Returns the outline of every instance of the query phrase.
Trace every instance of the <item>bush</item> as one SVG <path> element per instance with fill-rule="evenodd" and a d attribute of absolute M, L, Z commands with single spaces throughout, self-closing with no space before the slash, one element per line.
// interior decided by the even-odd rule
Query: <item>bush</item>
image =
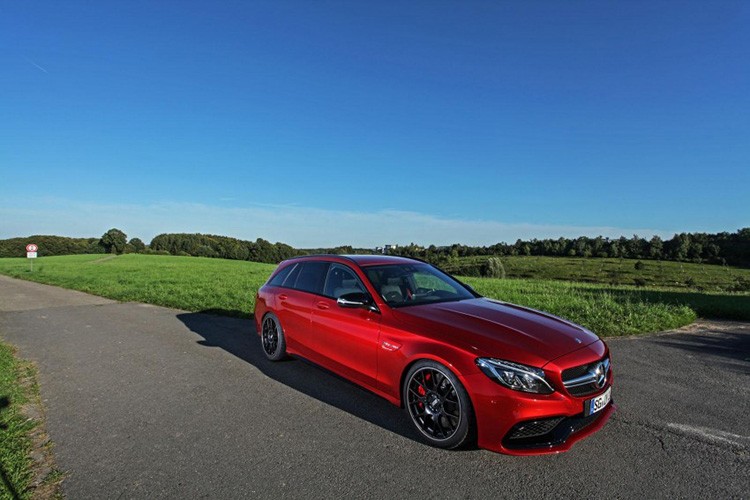
<path fill-rule="evenodd" d="M 171 255 L 169 251 L 163 250 L 155 250 L 148 248 L 146 248 L 146 249 L 143 253 L 147 255 Z"/>
<path fill-rule="evenodd" d="M 485 266 L 483 266 L 482 273 L 483 276 L 493 278 L 505 278 L 505 270 L 503 265 L 500 259 L 496 257 L 492 257 L 487 260 Z"/>
<path fill-rule="evenodd" d="M 737 277 L 729 288 L 729 291 L 736 292 L 746 292 L 750 291 L 750 279 L 742 277 Z"/>

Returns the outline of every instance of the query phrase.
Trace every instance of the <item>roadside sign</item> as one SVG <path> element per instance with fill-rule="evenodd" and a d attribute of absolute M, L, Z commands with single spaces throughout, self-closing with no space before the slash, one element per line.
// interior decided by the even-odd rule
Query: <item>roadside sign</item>
<path fill-rule="evenodd" d="M 38 246 L 35 244 L 27 244 L 26 247 L 27 255 L 27 259 L 36 259 L 37 257 Z M 33 272 L 33 260 L 29 260 L 30 266 L 30 271 Z"/>

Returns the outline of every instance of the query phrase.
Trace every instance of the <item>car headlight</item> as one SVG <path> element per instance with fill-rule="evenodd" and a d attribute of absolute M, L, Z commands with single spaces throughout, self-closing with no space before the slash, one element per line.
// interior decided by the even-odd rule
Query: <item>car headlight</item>
<path fill-rule="evenodd" d="M 510 389 L 524 392 L 542 394 L 549 394 L 555 392 L 545 379 L 544 371 L 540 369 L 520 364 L 502 360 L 489 358 L 478 358 L 476 361 L 477 366 L 489 377 L 498 383 Z"/>

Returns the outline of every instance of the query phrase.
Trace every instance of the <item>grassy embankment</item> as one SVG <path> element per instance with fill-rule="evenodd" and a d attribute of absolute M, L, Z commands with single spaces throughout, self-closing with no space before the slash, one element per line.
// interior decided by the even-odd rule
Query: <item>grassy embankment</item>
<path fill-rule="evenodd" d="M 40 422 L 25 415 L 23 409 L 25 405 L 39 398 L 38 387 L 36 383 L 36 372 L 32 364 L 15 358 L 13 347 L 0 342 L 0 498 L 24 499 L 36 496 L 54 496 L 60 475 L 56 470 L 50 471 L 39 486 L 32 487 L 32 480 L 35 474 L 34 463 L 31 458 L 31 452 L 35 445 L 31 435 L 39 433 L 38 427 Z"/>
<path fill-rule="evenodd" d="M 26 259 L 0 259 L 0 273 L 25 279 L 62 286 L 123 301 L 138 301 L 193 311 L 205 311 L 247 318 L 253 309 L 255 292 L 273 270 L 275 265 L 238 261 L 185 257 L 126 255 L 114 258 L 97 255 L 38 258 L 31 273 Z M 709 293 L 676 289 L 602 285 L 544 280 L 465 278 L 468 282 L 484 295 L 550 312 L 581 324 L 602 335 L 608 336 L 660 331 L 688 324 L 698 316 L 745 320 L 750 320 L 750 293 Z M 698 265 L 682 264 L 687 268 Z"/>

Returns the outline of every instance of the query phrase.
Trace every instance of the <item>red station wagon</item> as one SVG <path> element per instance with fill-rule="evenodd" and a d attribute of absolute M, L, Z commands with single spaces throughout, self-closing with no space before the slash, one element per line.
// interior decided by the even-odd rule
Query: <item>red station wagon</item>
<path fill-rule="evenodd" d="M 282 262 L 256 296 L 255 320 L 265 356 L 273 361 L 292 355 L 303 357 L 403 407 L 420 435 L 432 446 L 453 449 L 475 440 L 480 447 L 497 452 L 520 455 L 566 451 L 577 441 L 601 429 L 616 408 L 611 401 L 612 375 L 608 346 L 589 330 L 550 314 L 480 296 L 473 289 L 431 265 L 418 260 L 384 255 L 322 255 L 299 257 Z"/>

